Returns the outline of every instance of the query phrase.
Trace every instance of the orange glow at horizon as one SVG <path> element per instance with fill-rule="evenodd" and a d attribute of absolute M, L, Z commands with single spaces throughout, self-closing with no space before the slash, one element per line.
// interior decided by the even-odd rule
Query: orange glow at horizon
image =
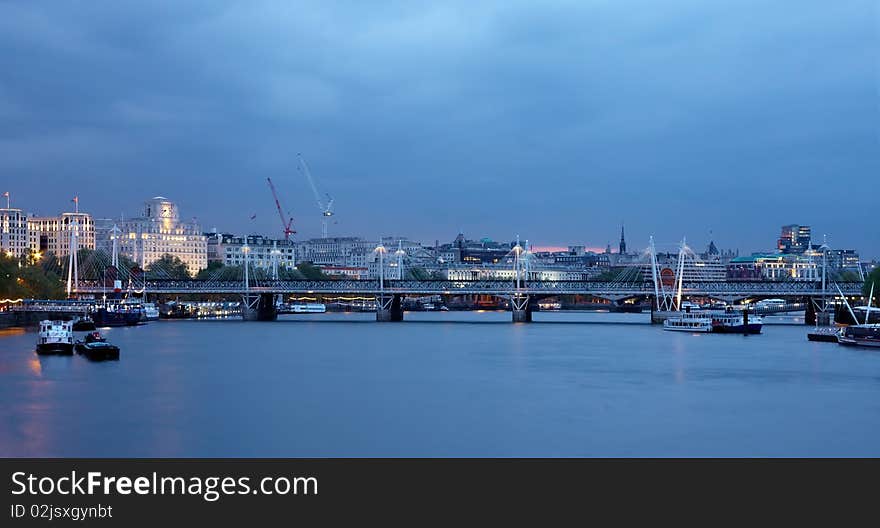
<path fill-rule="evenodd" d="M 569 246 L 533 246 L 530 248 L 532 252 L 557 252 L 568 251 Z M 595 247 L 584 246 L 584 250 L 588 252 L 601 253 L 605 253 L 605 248 L 601 248 Z"/>

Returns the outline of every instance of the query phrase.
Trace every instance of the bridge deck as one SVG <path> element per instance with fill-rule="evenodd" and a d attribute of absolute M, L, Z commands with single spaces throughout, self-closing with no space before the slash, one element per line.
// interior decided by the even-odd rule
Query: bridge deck
<path fill-rule="evenodd" d="M 382 289 L 377 280 L 279 280 L 275 281 L 262 281 L 251 285 L 247 291 L 251 293 L 295 294 L 323 294 L 340 295 L 353 294 L 370 295 L 393 294 L 430 295 L 506 295 L 517 294 L 546 296 L 559 295 L 588 295 L 616 297 L 654 296 L 654 282 L 552 281 L 527 281 L 518 290 L 511 281 L 386 280 Z M 824 295 L 820 283 L 806 282 L 730 281 L 726 282 L 687 282 L 683 284 L 682 293 L 689 296 L 697 295 L 719 297 L 771 296 L 776 297 L 815 297 Z M 240 294 L 246 291 L 243 281 L 155 280 L 140 284 L 138 290 L 145 288 L 151 294 Z M 76 293 L 100 294 L 105 290 L 100 281 L 81 281 Z M 848 282 L 838 284 L 845 295 L 862 296 L 862 282 Z M 836 294 L 829 289 L 828 295 Z M 672 294 L 669 288 L 665 293 Z"/>

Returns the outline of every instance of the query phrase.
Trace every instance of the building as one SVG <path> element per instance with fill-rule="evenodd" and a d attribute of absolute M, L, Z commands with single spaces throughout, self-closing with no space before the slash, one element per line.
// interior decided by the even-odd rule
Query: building
<path fill-rule="evenodd" d="M 852 249 L 842 249 L 836 250 L 832 249 L 827 251 L 827 264 L 829 269 L 840 273 L 844 272 L 861 273 L 860 268 L 861 266 L 860 257 L 857 251 Z"/>
<path fill-rule="evenodd" d="M 357 280 L 368 279 L 369 269 L 365 267 L 339 266 L 322 265 L 318 268 L 326 275 L 334 277 L 341 277 Z"/>
<path fill-rule="evenodd" d="M 194 275 L 207 266 L 207 240 L 196 222 L 181 222 L 177 205 L 164 197 L 154 197 L 144 203 L 143 216 L 122 221 L 119 245 L 120 253 L 125 254 L 141 266 L 145 267 L 167 255 L 179 258 L 187 267 L 188 274 Z"/>
<path fill-rule="evenodd" d="M 208 262 L 220 262 L 227 266 L 242 266 L 245 259 L 244 246 L 248 247 L 247 261 L 251 267 L 271 270 L 276 262 L 279 269 L 284 268 L 292 268 L 298 263 L 297 252 L 294 242 L 283 239 L 273 239 L 259 235 L 249 235 L 242 237 L 230 234 L 212 233 L 206 233 L 207 245 L 206 254 Z"/>
<path fill-rule="evenodd" d="M 734 257 L 727 265 L 727 278 L 733 280 L 765 280 L 782 281 L 786 280 L 803 281 L 821 281 L 821 265 L 817 260 L 805 258 L 796 255 L 776 254 L 765 254 L 757 253 L 747 256 Z"/>
<path fill-rule="evenodd" d="M 514 269 L 509 266 L 488 265 L 484 266 L 463 267 L 462 266 L 447 268 L 440 271 L 442 279 L 456 281 L 492 280 L 513 281 L 515 277 Z M 530 281 L 581 281 L 590 279 L 592 275 L 588 270 L 574 270 L 565 268 L 553 269 L 528 270 L 523 272 L 522 279 Z"/>
<path fill-rule="evenodd" d="M 90 214 L 79 212 L 67 212 L 55 217 L 30 216 L 27 220 L 30 251 L 36 254 L 43 255 L 51 253 L 60 258 L 70 256 L 71 233 L 76 230 L 76 243 L 78 249 L 95 249 L 95 233 L 93 220 Z"/>
<path fill-rule="evenodd" d="M 786 254 L 796 254 L 801 255 L 810 248 L 811 238 L 811 228 L 808 226 L 793 224 L 791 225 L 782 226 L 780 237 L 777 242 L 777 247 L 780 252 Z"/>
<path fill-rule="evenodd" d="M 0 250 L 4 256 L 19 258 L 30 255 L 30 246 L 28 232 L 28 224 L 27 215 L 18 209 L 8 207 L 0 209 Z"/>

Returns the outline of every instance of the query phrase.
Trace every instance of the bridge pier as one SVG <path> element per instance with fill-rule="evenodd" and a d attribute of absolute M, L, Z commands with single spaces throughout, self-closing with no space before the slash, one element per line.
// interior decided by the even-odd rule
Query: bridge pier
<path fill-rule="evenodd" d="M 391 295 L 380 295 L 376 297 L 377 307 L 376 318 L 377 322 L 403 322 L 402 296 L 399 294 L 393 294 Z"/>
<path fill-rule="evenodd" d="M 805 309 L 805 324 L 811 326 L 816 325 L 817 321 L 817 314 L 815 305 L 809 297 L 805 297 L 803 300 L 806 306 Z"/>
<path fill-rule="evenodd" d="M 259 294 L 243 294 L 242 317 L 245 321 L 273 321 L 277 320 L 277 312 L 275 306 L 275 302 L 274 295 L 269 293 L 263 293 Z"/>
<path fill-rule="evenodd" d="M 512 318 L 514 323 L 525 323 L 532 322 L 532 306 L 529 295 L 516 294 L 516 295 L 511 296 L 511 302 Z"/>

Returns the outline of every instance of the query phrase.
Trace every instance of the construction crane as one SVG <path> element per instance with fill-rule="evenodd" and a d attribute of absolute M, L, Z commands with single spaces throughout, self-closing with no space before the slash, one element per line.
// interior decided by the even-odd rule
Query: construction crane
<path fill-rule="evenodd" d="M 290 235 L 297 232 L 291 228 L 293 219 L 292 217 L 286 218 L 281 205 L 274 185 L 271 178 L 267 178 L 267 181 L 274 199 L 277 210 L 281 219 L 285 240 L 289 240 Z"/>
<path fill-rule="evenodd" d="M 322 238 L 327 238 L 328 234 L 328 221 L 334 214 L 332 210 L 333 202 L 333 198 L 325 192 L 326 200 L 322 198 L 321 194 L 318 189 L 307 165 L 301 154 L 298 154 L 299 164 L 299 169 L 306 177 L 314 194 L 315 200 L 322 217 Z"/>

